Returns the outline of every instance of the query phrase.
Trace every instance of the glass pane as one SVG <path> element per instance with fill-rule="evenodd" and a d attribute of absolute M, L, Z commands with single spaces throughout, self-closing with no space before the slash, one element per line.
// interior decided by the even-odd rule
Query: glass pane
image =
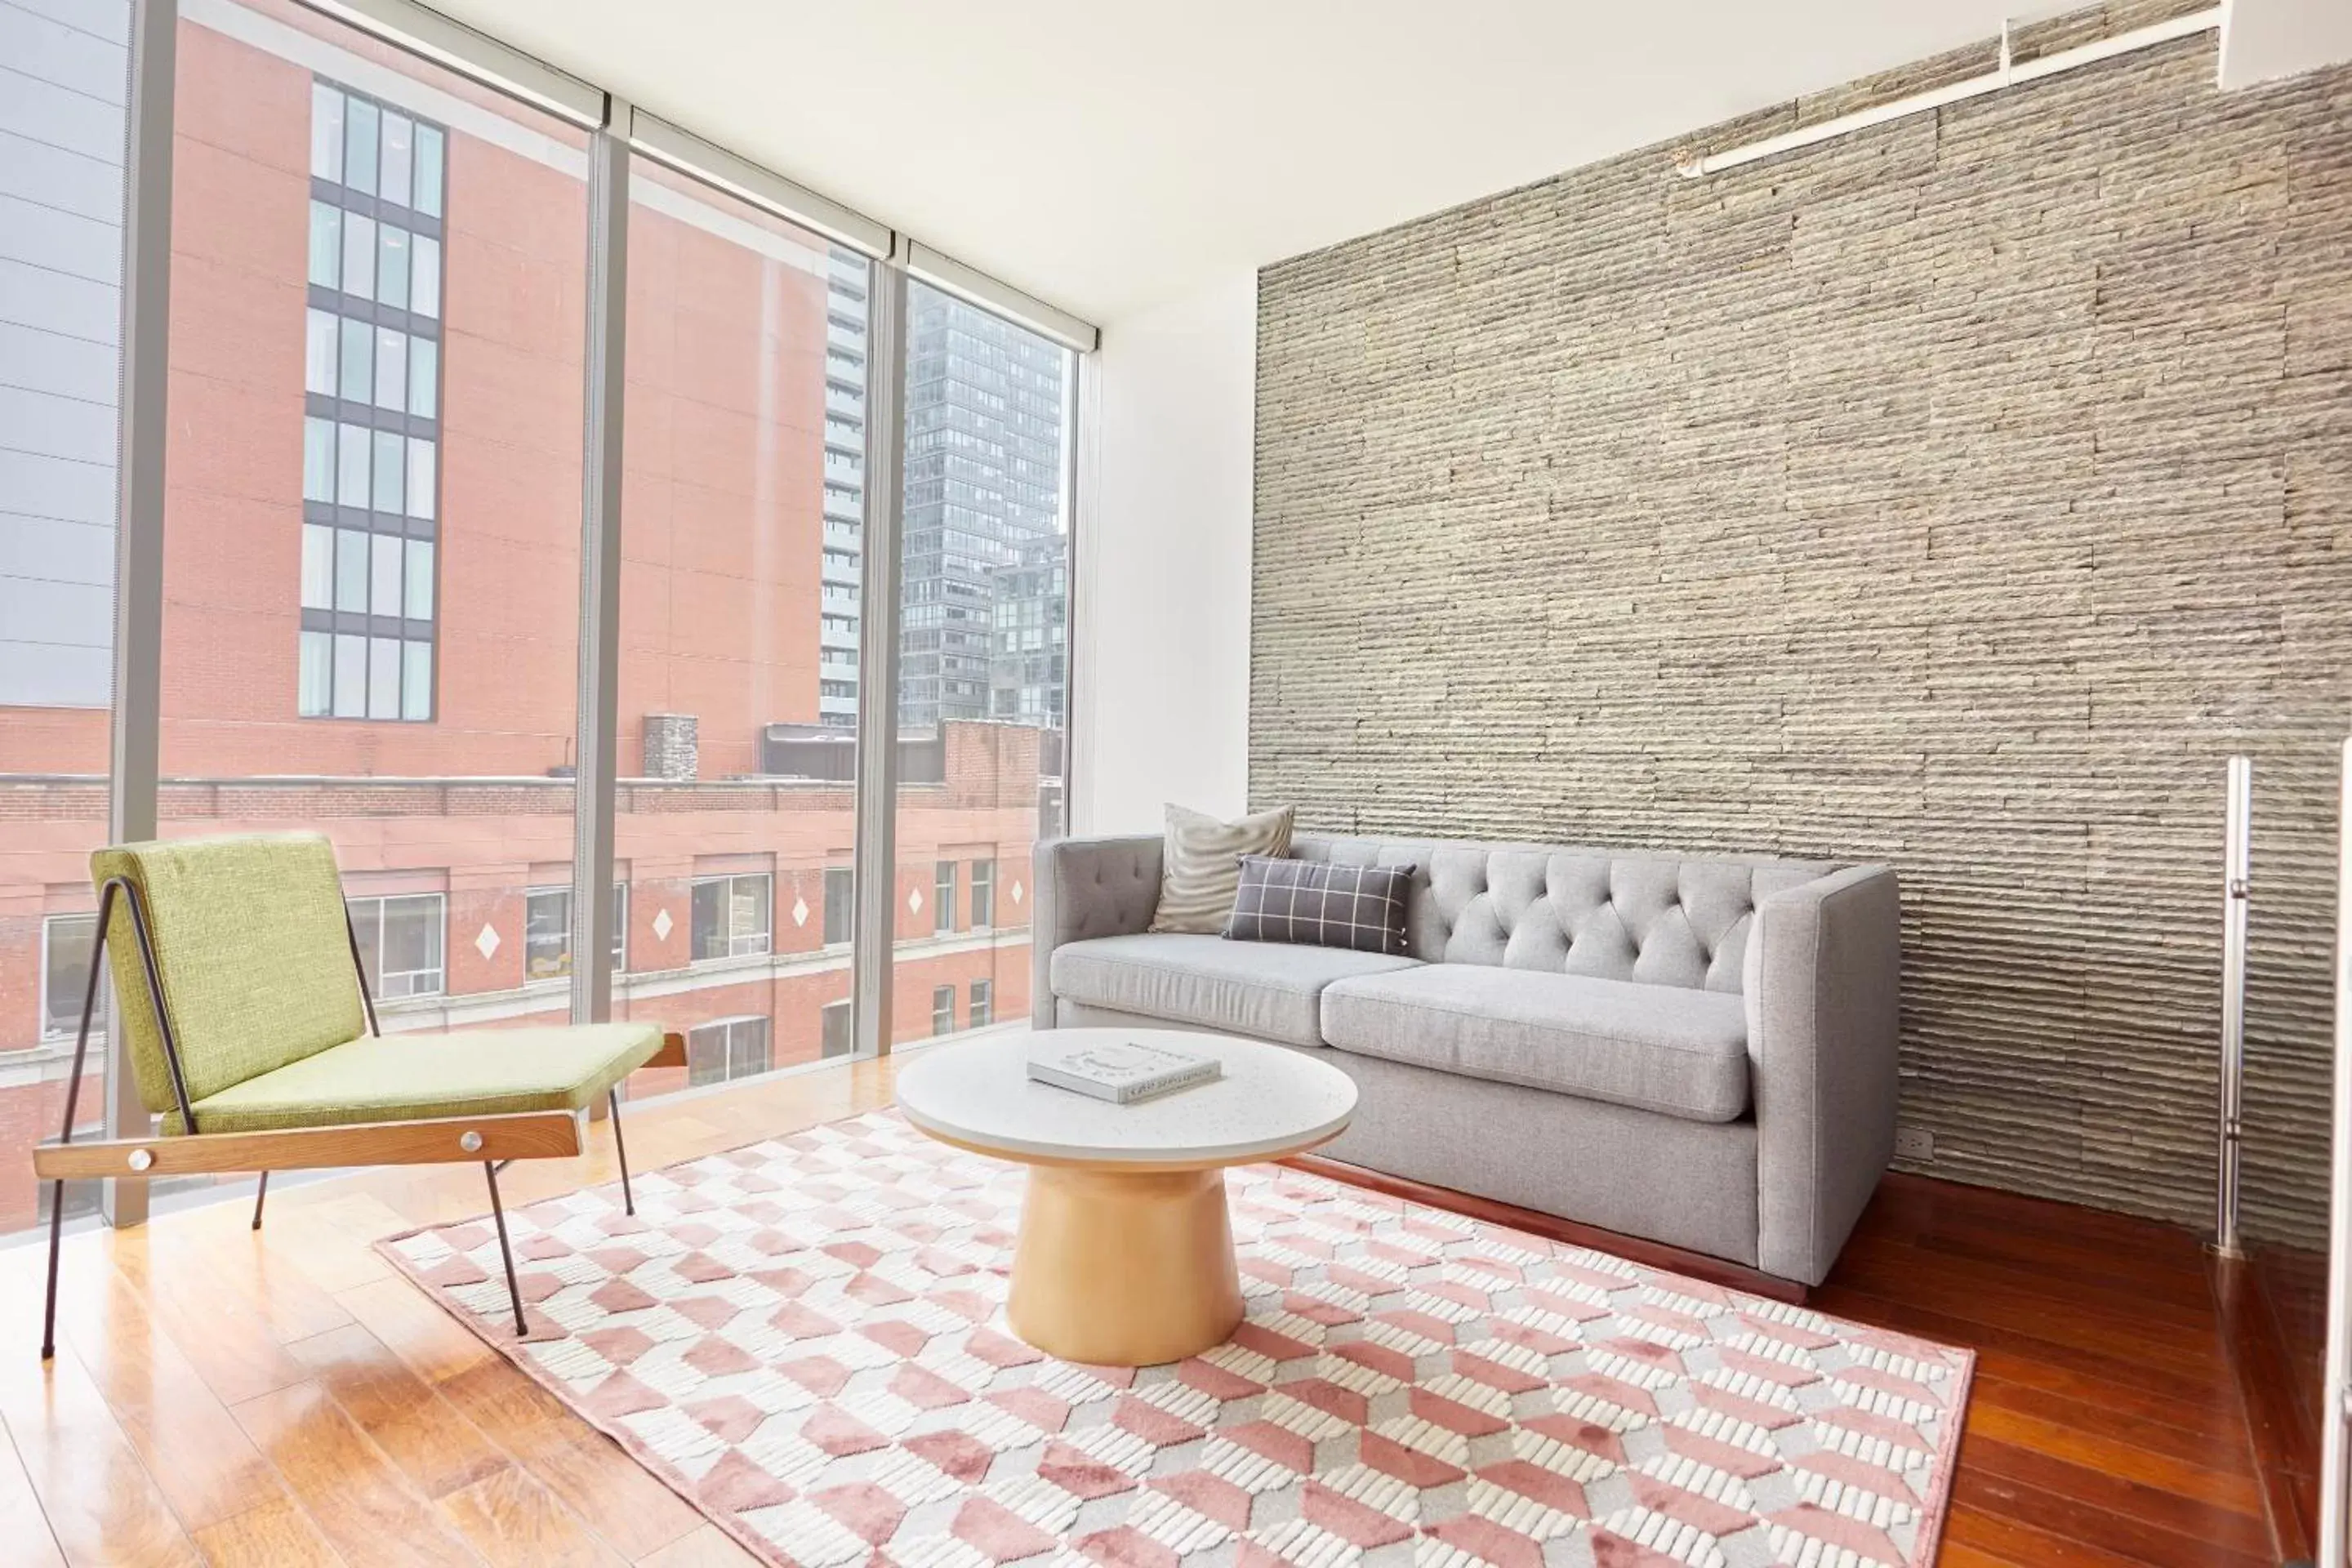
<path fill-rule="evenodd" d="M 323 716 L 330 713 L 331 706 L 331 641 L 328 633 L 305 630 L 300 637 L 298 679 L 298 711 L 304 716 Z"/>
<path fill-rule="evenodd" d="M 312 90 L 310 173 L 313 177 L 332 182 L 340 182 L 343 164 L 344 116 L 342 94 L 324 83 L 314 83 Z"/>
<path fill-rule="evenodd" d="M 371 538 L 371 614 L 382 616 L 398 616 L 402 614 L 404 586 L 402 540 L 394 535 L 376 534 Z"/>
<path fill-rule="evenodd" d="M 568 975 L 571 966 L 570 945 L 571 897 L 569 889 L 534 891 L 530 893 L 526 919 L 526 979 L 536 981 Z"/>
<path fill-rule="evenodd" d="M 331 421 L 310 416 L 305 420 L 303 495 L 304 500 L 332 503 L 336 493 L 336 428 Z"/>
<path fill-rule="evenodd" d="M 413 153 L 413 124 L 405 116 L 387 111 L 383 115 L 381 133 L 381 162 L 377 191 L 382 199 L 402 205 L 410 205 Z"/>
<path fill-rule="evenodd" d="M 307 167 L 310 152 L 340 141 L 341 181 L 311 183 L 334 242 L 312 289 L 304 261 L 265 244 L 223 246 L 221 234 L 267 228 L 268 208 L 240 184 L 184 180 L 177 190 L 175 250 L 206 264 L 173 270 L 173 384 L 217 393 L 173 399 L 166 472 L 162 831 L 167 836 L 309 829 L 330 836 L 354 911 L 373 910 L 382 1025 L 390 1031 L 562 1023 L 569 1012 L 561 987 L 525 990 L 525 902 L 530 888 L 566 884 L 572 852 L 584 310 L 538 306 L 585 298 L 587 271 L 586 134 L 306 7 L 272 0 L 208 0 L 201 26 L 184 17 L 177 87 L 183 150 L 218 145 L 245 174 Z M 304 440 L 305 473 L 293 469 L 293 422 L 305 416 L 309 307 L 355 321 L 350 365 L 338 324 L 333 388 L 346 420 Z M 415 297 L 416 226 L 435 228 L 425 307 L 452 319 L 418 324 L 465 346 L 420 350 L 397 306 Z M 482 170 L 479 204 L 444 200 L 450 159 Z M 327 102 L 341 105 L 335 126 L 303 122 Z M 444 559 L 479 576 L 441 583 Z M 320 499 L 304 517 L 300 490 L 316 479 Z M 516 309 L 515 278 L 527 279 L 531 308 Z M 184 788 L 187 779 L 226 781 L 234 790 Z"/>
<path fill-rule="evenodd" d="M 362 427 L 343 423 L 338 426 L 338 473 L 335 500 L 339 505 L 364 509 L 369 503 L 370 491 L 369 476 L 370 432 Z"/>
<path fill-rule="evenodd" d="M 405 333 L 391 329 L 380 329 L 375 332 L 374 401 L 377 406 L 394 411 L 401 411 L 405 405 L 408 339 Z"/>
<path fill-rule="evenodd" d="M 410 620 L 427 621 L 432 620 L 434 595 L 434 546 L 430 542 L 413 540 L 406 542 L 404 605 L 402 612 Z"/>
<path fill-rule="evenodd" d="M 405 721 L 421 721 L 430 720 L 433 712 L 433 675 L 434 644 L 420 639 L 403 642 L 402 710 L 401 716 Z"/>
<path fill-rule="evenodd" d="M 632 167 L 627 309 L 627 406 L 632 428 L 667 434 L 627 445 L 628 522 L 623 531 L 621 754 L 625 775 L 616 805 L 616 838 L 632 865 L 628 973 L 615 985 L 615 1013 L 695 1030 L 728 1024 L 725 1062 L 738 1073 L 818 1061 L 846 1024 L 828 1024 L 828 1008 L 849 998 L 856 637 L 864 510 L 861 493 L 823 491 L 829 406 L 861 432 L 866 264 L 815 236 L 639 159 Z M 634 1093 L 681 1086 L 687 1073 L 639 1074 Z M 636 978 L 691 964 L 690 987 Z M 855 354 L 858 370 L 829 379 L 827 354 Z M 452 383 L 470 345 L 457 342 L 446 356 Z M 454 342 L 458 302 L 454 247 L 449 305 Z M 775 782 L 755 793 L 726 781 L 748 775 Z"/>
<path fill-rule="evenodd" d="M 32 1177 L 31 1145 L 58 1136 L 95 925 L 88 855 L 106 841 L 111 721 L 122 124 L 127 52 L 121 40 L 126 6 L 35 5 L 0 8 L 0 1237 L 27 1228 L 47 1214 L 51 1186 Z M 0 1559 L 50 1555 L 46 1531 L 16 1522 L 0 1539 Z M 289 382 L 302 342 L 299 303 L 287 312 L 279 352 Z M 300 392 L 289 387 L 288 416 L 268 438 L 289 468 Z M 94 1127 L 109 1095 L 86 1076 L 76 1122 Z M 68 1215 L 89 1212 L 98 1184 L 76 1181 L 65 1194 Z M 296 531 L 289 515 L 276 520 L 289 565 Z M 282 228 L 271 242 L 281 257 L 294 236 Z M 281 162 L 298 167 L 304 150 L 293 145 Z M 282 298 L 299 300 L 298 276 Z"/>
<path fill-rule="evenodd" d="M 333 607 L 334 564 L 334 534 L 331 529 L 317 524 L 305 524 L 303 531 L 301 563 L 301 604 L 304 608 L 329 609 Z"/>
<path fill-rule="evenodd" d="M 344 530 L 337 532 L 335 609 L 354 613 L 366 613 L 368 595 L 369 535 L 357 531 Z"/>
<path fill-rule="evenodd" d="M 334 637 L 333 715 L 340 718 L 362 718 L 366 714 L 366 637 L 351 635 L 339 635 Z"/>
<path fill-rule="evenodd" d="M 439 242 L 427 236 L 415 236 L 413 242 L 413 268 L 407 308 L 415 314 L 436 319 L 440 316 L 440 286 L 441 247 Z"/>
<path fill-rule="evenodd" d="M 376 188 L 378 125 L 379 112 L 375 105 L 355 99 L 348 100 L 345 114 L 345 184 L 355 191 L 373 194 Z"/>
<path fill-rule="evenodd" d="M 369 643 L 368 715 L 371 719 L 397 719 L 400 715 L 399 688 L 401 668 L 400 640 L 393 638 L 371 637 Z"/>
<path fill-rule="evenodd" d="M 442 210 L 443 170 L 443 134 L 437 127 L 419 124 L 415 132 L 415 207 L 428 216 L 440 216 Z"/>
<path fill-rule="evenodd" d="M 405 508 L 408 516 L 430 520 L 436 513 L 436 444 L 420 437 L 408 439 L 406 450 L 407 487 Z"/>
<path fill-rule="evenodd" d="M 343 212 L 342 262 L 341 286 L 343 292 L 363 300 L 373 299 L 376 269 L 376 225 L 373 219 L 354 213 Z"/>
<path fill-rule="evenodd" d="M 310 205 L 308 282 L 330 289 L 341 288 L 341 257 L 342 215 L 339 209 L 314 200 Z"/>
<path fill-rule="evenodd" d="M 413 416 L 424 418 L 436 418 L 437 411 L 438 343 L 434 340 L 416 336 L 410 340 L 411 345 L 407 410 Z"/>
<path fill-rule="evenodd" d="M 336 395 L 338 387 L 338 320 L 329 312 L 312 310 L 308 312 L 306 338 L 306 392 L 329 396 Z"/>
<path fill-rule="evenodd" d="M 388 224 L 379 225 L 379 262 L 375 298 L 382 304 L 405 308 L 409 300 L 410 277 L 410 236 L 406 231 Z"/>
<path fill-rule="evenodd" d="M 345 319 L 340 322 L 341 344 L 341 371 L 336 386 L 336 395 L 344 399 L 356 402 L 369 401 L 373 375 L 373 329 L 365 321 Z"/>
<path fill-rule="evenodd" d="M 920 979 L 940 988 L 931 1023 L 937 1032 L 979 1027 L 1028 1012 L 1031 845 L 1062 829 L 1067 677 L 1067 459 L 1075 363 L 1067 350 L 985 311 L 915 283 L 908 305 L 900 662 L 897 705 L 903 763 L 898 795 L 898 969 L 902 988 Z M 970 798 L 997 803 L 981 836 L 943 805 Z M 827 485 L 856 478 L 851 452 L 827 445 Z M 926 1020 L 905 1015 L 896 1020 L 900 1039 L 920 1037 Z M 959 994 L 970 1004 L 960 1025 L 955 1016 Z"/>
<path fill-rule="evenodd" d="M 404 510 L 405 466 L 404 437 L 394 432 L 375 431 L 372 433 L 373 447 L 373 465 L 371 505 L 379 512 L 397 514 Z"/>

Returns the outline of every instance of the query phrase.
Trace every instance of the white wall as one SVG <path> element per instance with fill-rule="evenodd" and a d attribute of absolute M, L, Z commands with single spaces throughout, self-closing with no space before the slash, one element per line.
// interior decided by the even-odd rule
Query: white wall
<path fill-rule="evenodd" d="M 1076 614 L 1074 830 L 1087 834 L 1159 830 L 1166 800 L 1230 816 L 1245 806 L 1253 498 L 1256 278 L 1244 271 L 1181 300 L 1104 326 L 1091 408 L 1093 449 L 1082 465 Z"/>

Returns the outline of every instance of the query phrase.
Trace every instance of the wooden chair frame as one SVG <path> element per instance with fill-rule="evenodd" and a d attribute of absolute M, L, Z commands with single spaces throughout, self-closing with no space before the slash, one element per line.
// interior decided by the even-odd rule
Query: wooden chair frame
<path fill-rule="evenodd" d="M 253 1132 L 203 1133 L 197 1126 L 142 896 L 132 881 L 117 875 L 101 883 L 95 937 L 59 1137 L 33 1150 L 36 1177 L 54 1182 L 41 1359 L 52 1359 L 61 1250 L 64 1185 L 68 1179 L 147 1179 L 196 1173 L 257 1173 L 259 1180 L 251 1228 L 260 1228 L 269 1172 L 362 1165 L 479 1162 L 483 1165 L 519 1337 L 528 1331 L 498 1182 L 498 1173 L 515 1159 L 575 1156 L 583 1152 L 585 1111 L 556 1110 L 361 1123 Z M 76 1113 L 113 905 L 125 899 L 184 1133 L 171 1136 L 73 1142 Z M 382 1034 L 352 921 L 346 909 L 347 937 L 370 1036 Z M 607 1096 L 626 1212 L 635 1215 L 616 1083 Z M 684 1067 L 688 1061 L 684 1036 L 666 1032 L 661 1049 L 645 1067 Z"/>

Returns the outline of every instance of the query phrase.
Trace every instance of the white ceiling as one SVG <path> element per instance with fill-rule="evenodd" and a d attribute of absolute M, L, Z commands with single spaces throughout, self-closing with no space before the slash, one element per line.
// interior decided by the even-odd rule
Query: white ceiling
<path fill-rule="evenodd" d="M 1656 0 L 1603 5 L 1580 0 L 432 0 L 448 13 L 1062 308 L 1103 324 L 1205 282 L 1999 33 L 2003 11 L 2048 11 L 2024 0 Z"/>

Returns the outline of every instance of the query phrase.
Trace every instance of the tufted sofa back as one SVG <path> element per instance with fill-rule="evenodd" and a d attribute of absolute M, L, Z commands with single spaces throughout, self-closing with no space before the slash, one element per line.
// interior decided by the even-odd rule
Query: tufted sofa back
<path fill-rule="evenodd" d="M 1299 836 L 1292 843 L 1297 857 L 1345 865 L 1414 865 L 1417 868 L 1406 914 L 1411 953 L 1426 961 L 1496 965 L 1733 993 L 1740 993 L 1746 946 L 1758 901 L 1843 868 L 1840 863 L 1736 858 L 1688 858 L 1594 848 Z"/>

